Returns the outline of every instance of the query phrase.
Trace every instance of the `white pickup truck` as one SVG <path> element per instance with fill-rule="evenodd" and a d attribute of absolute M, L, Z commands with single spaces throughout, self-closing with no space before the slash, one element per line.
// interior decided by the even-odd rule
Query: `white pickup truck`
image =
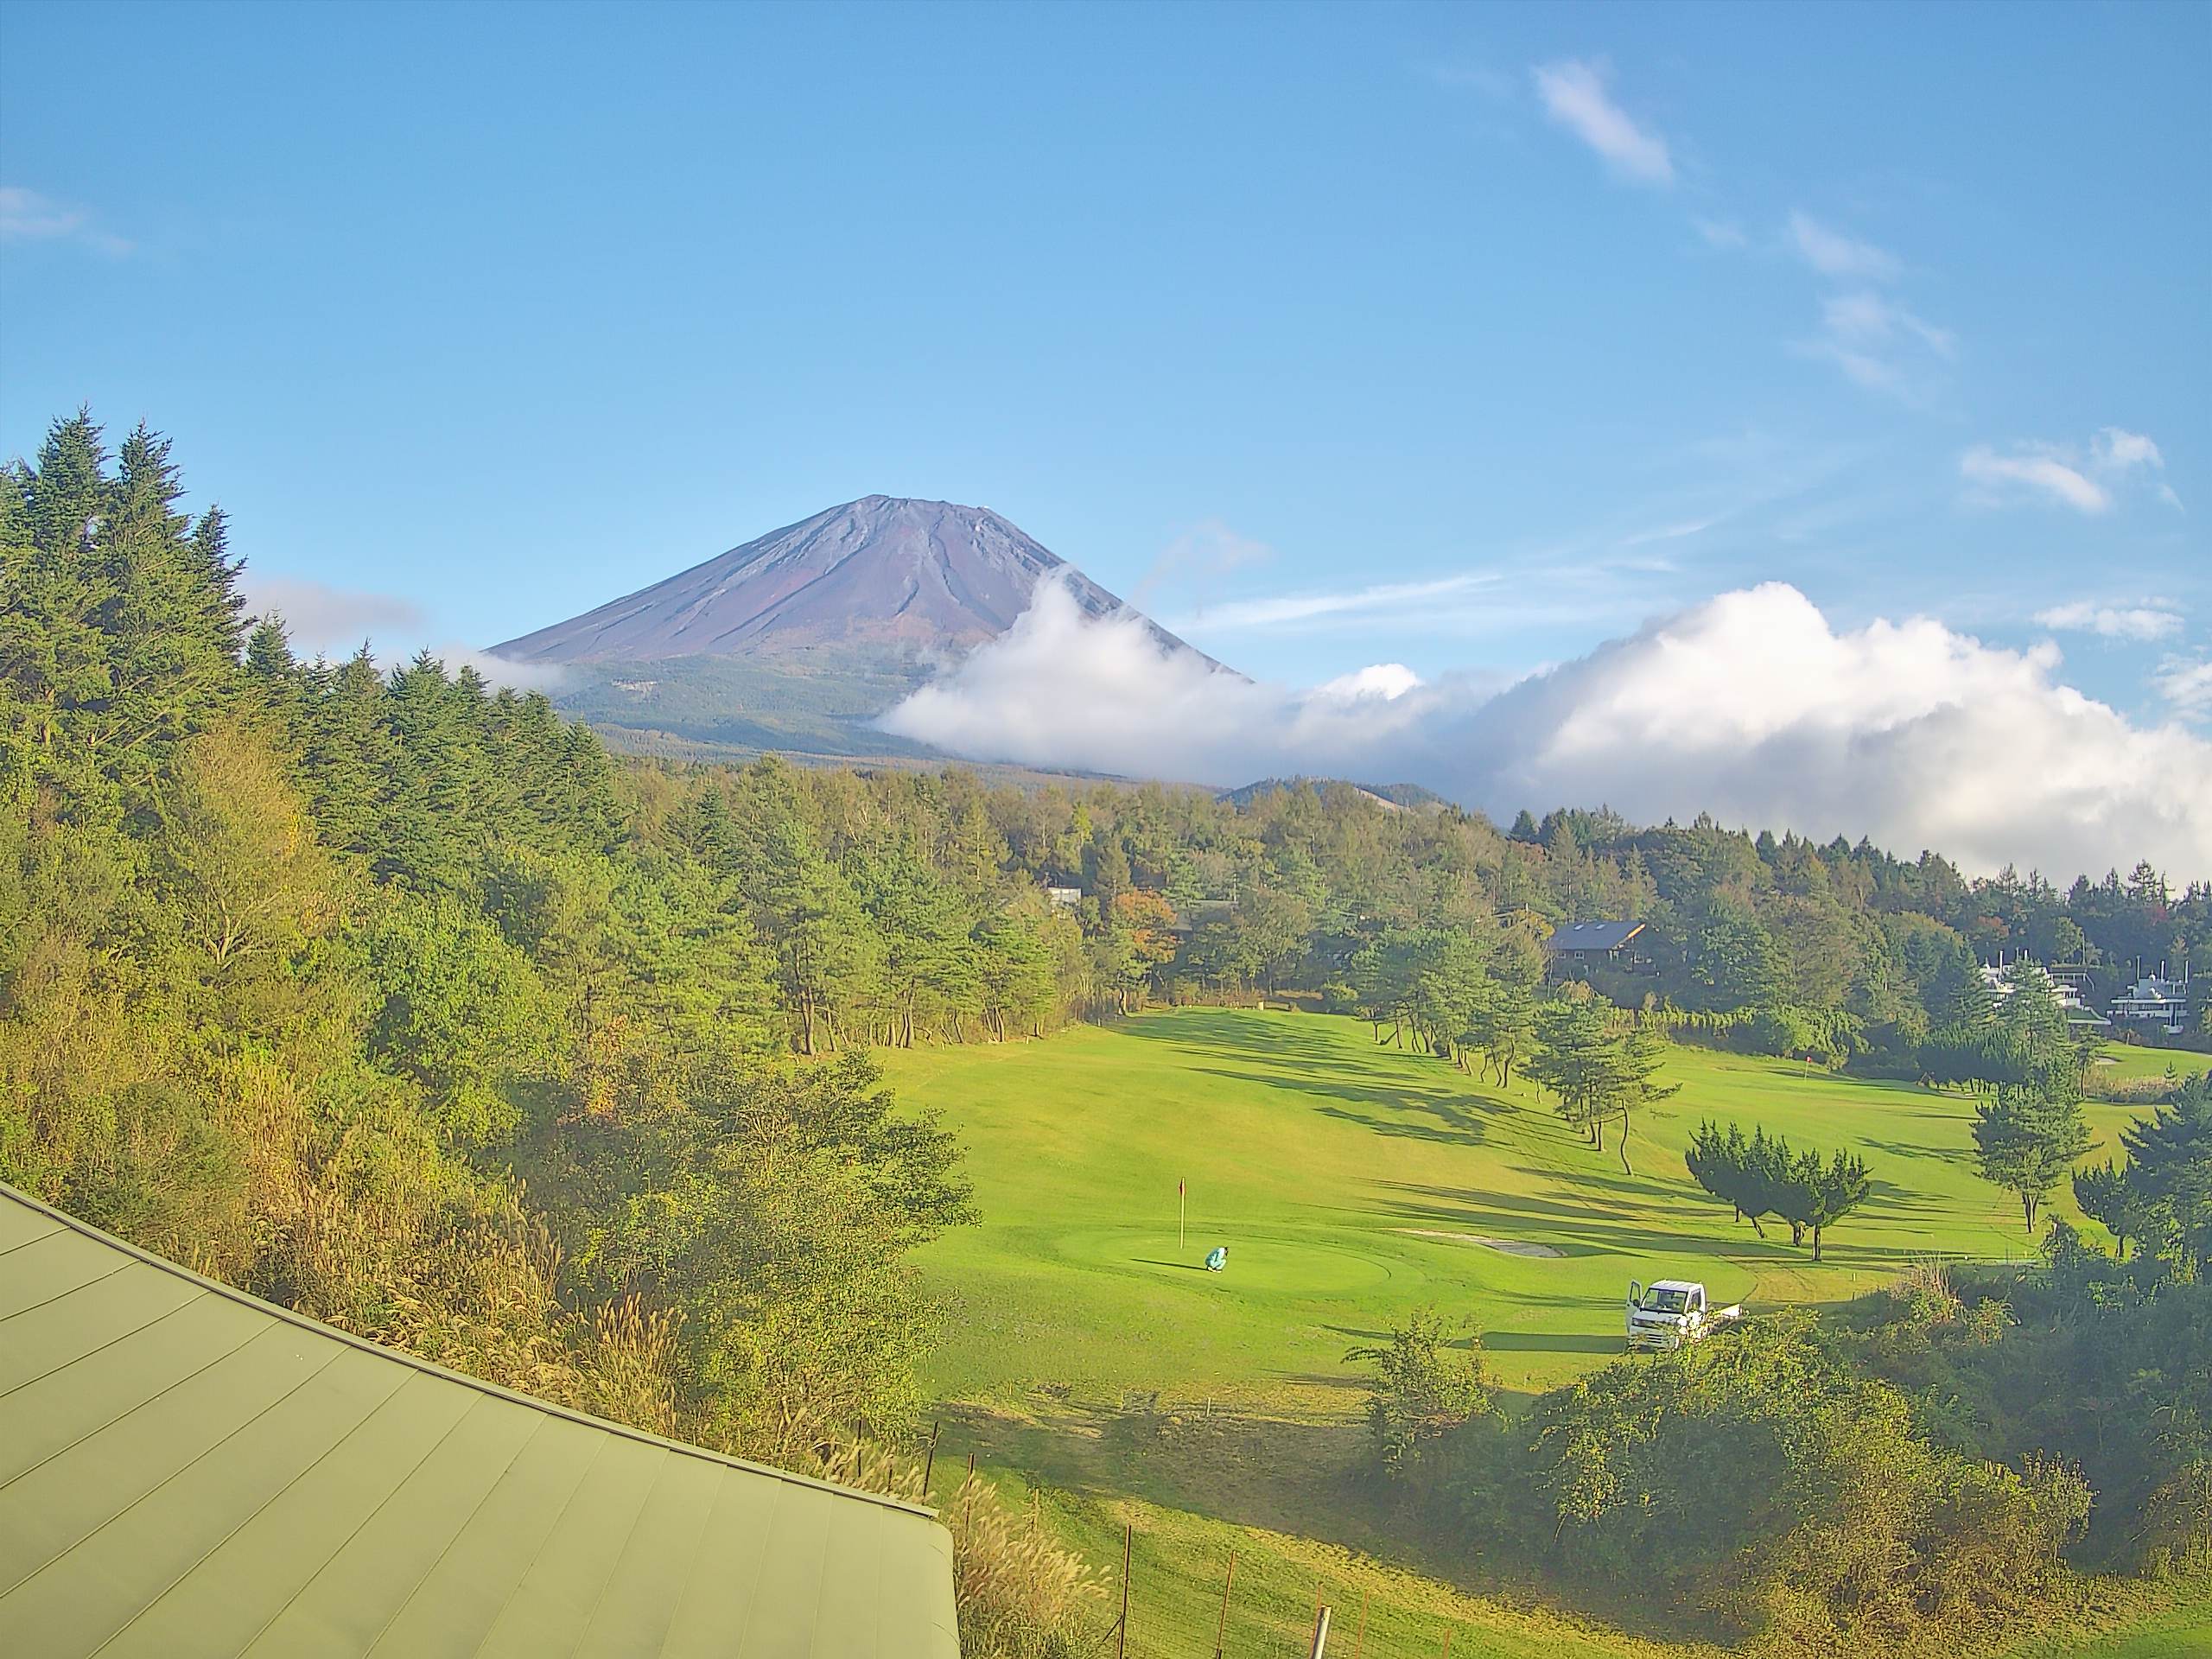
<path fill-rule="evenodd" d="M 1701 1339 L 1716 1329 L 1743 1318 L 1741 1304 L 1716 1308 L 1710 1306 L 1702 1282 L 1669 1280 L 1656 1281 L 1648 1288 L 1631 1280 L 1626 1303 L 1626 1337 L 1628 1348 L 1672 1351 Z"/>

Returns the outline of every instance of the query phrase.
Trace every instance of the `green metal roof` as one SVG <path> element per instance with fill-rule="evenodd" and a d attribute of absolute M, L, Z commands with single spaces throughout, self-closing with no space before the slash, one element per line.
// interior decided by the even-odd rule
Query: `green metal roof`
<path fill-rule="evenodd" d="M 927 1510 L 663 1440 L 480 1383 L 307 1320 L 141 1251 L 0 1185 L 0 1652 L 54 1659 L 72 1656 L 718 1656 L 721 1659 L 957 1659 L 949 1535 Z"/>

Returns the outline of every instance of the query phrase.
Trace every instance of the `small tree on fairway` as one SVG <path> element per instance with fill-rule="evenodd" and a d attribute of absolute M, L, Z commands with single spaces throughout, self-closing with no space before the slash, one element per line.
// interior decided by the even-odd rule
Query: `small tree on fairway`
<path fill-rule="evenodd" d="M 1667 1099 L 1679 1092 L 1681 1084 L 1658 1084 L 1653 1080 L 1665 1053 L 1667 1041 L 1656 1030 L 1639 1026 L 1621 1040 L 1617 1096 L 1621 1128 L 1618 1148 L 1624 1173 L 1633 1173 L 1629 1159 L 1628 1143 L 1633 1112 L 1640 1106 Z"/>
<path fill-rule="evenodd" d="M 1804 1153 L 1790 1195 L 1795 1201 L 1784 1212 L 1785 1217 L 1810 1230 L 1815 1262 L 1822 1260 L 1823 1231 L 1859 1206 L 1871 1193 L 1871 1177 L 1863 1159 L 1839 1149 L 1825 1166 L 1815 1153 Z"/>
<path fill-rule="evenodd" d="M 1871 1175 L 1862 1158 L 1839 1149 L 1825 1165 L 1815 1152 L 1791 1153 L 1785 1138 L 1768 1138 L 1761 1128 L 1748 1141 L 1733 1123 L 1725 1132 L 1709 1122 L 1698 1127 L 1685 1157 L 1690 1173 L 1707 1192 L 1731 1204 L 1739 1219 L 1749 1219 L 1764 1237 L 1759 1217 L 1773 1214 L 1789 1224 L 1793 1244 L 1802 1244 L 1809 1231 L 1815 1261 L 1821 1260 L 1824 1231 L 1859 1206 L 1871 1193 Z"/>
<path fill-rule="evenodd" d="M 1587 994 L 1565 996 L 1544 1008 L 1538 1016 L 1535 1031 L 1543 1051 L 1525 1063 L 1525 1073 L 1554 1095 L 1557 1114 L 1584 1132 L 1593 1146 L 1602 1147 L 1603 1125 L 1614 1113 L 1614 1101 L 1620 1086 L 1620 1040 L 1611 1030 L 1611 1007 L 1602 1000 Z"/>
<path fill-rule="evenodd" d="M 2094 1142 L 2082 1115 L 2080 1091 L 2062 1070 L 2044 1067 L 2034 1082 L 1999 1084 L 1994 1102 L 1977 1107 L 1974 1129 L 1978 1169 L 1983 1179 L 2017 1195 L 2022 1202 L 2025 1230 L 2032 1235 L 2042 1200 Z"/>
<path fill-rule="evenodd" d="M 1483 1052 L 1502 1085 L 1510 1086 L 1514 1069 L 1534 1035 L 1538 1011 L 1532 986 L 1519 976 L 1503 976 L 1491 980 L 1475 1005 L 1464 1041 Z"/>

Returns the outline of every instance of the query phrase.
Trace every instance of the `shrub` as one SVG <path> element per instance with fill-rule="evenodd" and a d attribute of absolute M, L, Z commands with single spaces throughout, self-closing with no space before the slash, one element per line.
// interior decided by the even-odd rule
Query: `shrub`
<path fill-rule="evenodd" d="M 1668 1605 L 1721 1639 L 1762 1636 L 1802 1651 L 1844 1647 L 2002 1615 L 2037 1595 L 2088 1520 L 2090 1491 L 2077 1472 L 2046 1459 L 2017 1470 L 1939 1447 L 1920 1430 L 1904 1392 L 1855 1368 L 1841 1344 L 1807 1316 L 1789 1315 L 1675 1354 L 1618 1363 L 1538 1400 L 1526 1419 L 1504 1428 L 1477 1422 L 1452 1433 L 1420 1464 L 1424 1483 L 1472 1542 L 1502 1548 L 1546 1571 Z"/>
<path fill-rule="evenodd" d="M 1401 1472 L 1417 1448 L 1491 1408 L 1478 1336 L 1470 1329 L 1450 1325 L 1434 1308 L 1420 1308 L 1393 1332 L 1387 1345 L 1353 1348 L 1345 1357 L 1374 1363 L 1378 1375 L 1372 1389 L 1368 1414 L 1380 1465 L 1388 1471 Z M 1451 1344 L 1462 1337 L 1468 1351 L 1455 1356 Z"/>

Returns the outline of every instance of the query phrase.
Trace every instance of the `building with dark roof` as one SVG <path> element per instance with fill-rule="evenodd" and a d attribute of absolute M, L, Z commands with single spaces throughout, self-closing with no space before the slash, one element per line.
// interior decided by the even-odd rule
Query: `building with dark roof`
<path fill-rule="evenodd" d="M 1585 976 L 1593 966 L 1630 970 L 1648 964 L 1633 943 L 1645 931 L 1645 923 L 1632 921 L 1586 921 L 1564 924 L 1555 930 L 1546 943 L 1554 973 L 1567 977 Z"/>

